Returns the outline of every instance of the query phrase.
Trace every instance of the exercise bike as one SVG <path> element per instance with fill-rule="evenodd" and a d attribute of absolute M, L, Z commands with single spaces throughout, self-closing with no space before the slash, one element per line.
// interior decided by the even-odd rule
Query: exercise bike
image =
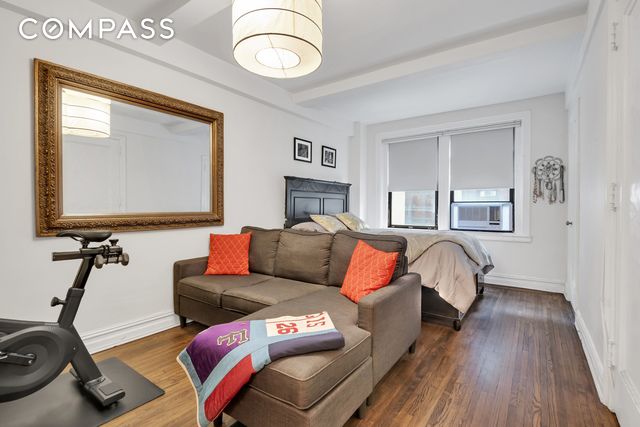
<path fill-rule="evenodd" d="M 118 239 L 109 240 L 110 244 L 93 247 L 89 247 L 89 243 L 99 243 L 111 238 L 111 231 L 78 231 L 72 230 L 59 233 L 57 237 L 69 237 L 81 243 L 81 247 L 78 251 L 66 252 L 53 252 L 52 261 L 82 260 L 78 273 L 64 300 L 54 297 L 51 301 L 51 307 L 62 306 L 57 323 L 0 319 L 0 403 L 16 400 L 36 392 L 50 383 L 71 363 L 72 367 L 71 373 L 94 400 L 103 407 L 107 407 L 125 397 L 125 391 L 118 385 L 102 374 L 73 325 L 92 267 L 101 268 L 107 264 L 121 264 L 125 267 L 129 262 L 129 257 L 118 244 Z"/>

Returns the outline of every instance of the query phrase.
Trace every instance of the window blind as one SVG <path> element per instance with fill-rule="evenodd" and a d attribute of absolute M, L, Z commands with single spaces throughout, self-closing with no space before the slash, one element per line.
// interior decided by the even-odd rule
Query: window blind
<path fill-rule="evenodd" d="M 504 188 L 514 188 L 514 128 L 503 129 L 452 135 L 451 140 L 451 190 Z"/>
<path fill-rule="evenodd" d="M 429 138 L 427 139 L 418 140 L 407 142 L 400 142 L 389 144 L 389 183 L 388 187 L 389 191 L 408 191 L 437 190 L 438 176 L 438 142 L 437 138 Z"/>

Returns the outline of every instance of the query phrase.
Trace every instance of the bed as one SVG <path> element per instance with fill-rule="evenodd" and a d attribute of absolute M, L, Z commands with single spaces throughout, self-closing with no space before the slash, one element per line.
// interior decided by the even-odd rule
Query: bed
<path fill-rule="evenodd" d="M 460 330 L 465 315 L 485 289 L 478 276 L 488 273 L 493 267 L 491 257 L 482 243 L 476 238 L 467 233 L 455 231 L 447 231 L 404 229 L 368 229 L 364 232 L 375 234 L 398 234 L 407 238 L 408 246 L 407 255 L 409 263 L 409 271 L 419 273 L 422 278 L 422 311 L 423 319 L 439 319 L 451 322 L 455 330 Z M 285 228 L 289 228 L 310 221 L 310 214 L 333 215 L 349 211 L 349 197 L 351 184 L 287 176 L 285 180 Z"/>

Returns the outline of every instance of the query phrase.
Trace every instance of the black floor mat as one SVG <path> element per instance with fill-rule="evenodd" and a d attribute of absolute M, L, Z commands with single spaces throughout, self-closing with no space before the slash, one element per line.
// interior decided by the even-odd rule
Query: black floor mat
<path fill-rule="evenodd" d="M 112 358 L 98 363 L 101 372 L 123 388 L 126 394 L 124 398 L 109 408 L 102 408 L 98 405 L 93 403 L 90 396 L 85 395 L 78 383 L 69 373 L 63 374 L 43 389 L 31 395 L 13 402 L 0 403 L 0 426 L 5 427 L 49 426 L 54 427 L 89 427 L 101 425 L 113 419 L 163 395 L 164 391 L 118 359 Z"/>

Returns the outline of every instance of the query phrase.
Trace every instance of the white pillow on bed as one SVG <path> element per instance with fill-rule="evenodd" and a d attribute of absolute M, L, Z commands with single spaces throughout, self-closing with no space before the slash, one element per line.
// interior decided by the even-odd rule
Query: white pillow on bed
<path fill-rule="evenodd" d="M 329 215 L 310 215 L 310 218 L 316 223 L 322 226 L 326 230 L 331 233 L 334 233 L 341 230 L 349 230 L 341 221 L 334 217 Z"/>
<path fill-rule="evenodd" d="M 339 220 L 347 226 L 350 230 L 355 231 L 361 231 L 365 230 L 369 228 L 367 224 L 360 218 L 354 214 L 347 212 L 343 213 L 339 213 L 335 215 Z"/>
<path fill-rule="evenodd" d="M 309 221 L 311 222 L 305 222 L 297 224 L 292 227 L 290 227 L 294 230 L 310 232 L 314 232 L 327 233 L 329 232 L 323 227 L 319 224 Z"/>

